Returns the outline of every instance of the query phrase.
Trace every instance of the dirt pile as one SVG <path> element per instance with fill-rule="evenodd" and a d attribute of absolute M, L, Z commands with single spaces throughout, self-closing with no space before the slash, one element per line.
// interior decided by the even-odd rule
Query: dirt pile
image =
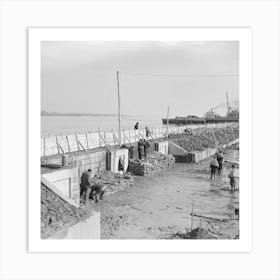
<path fill-rule="evenodd" d="M 122 174 L 116 173 L 109 171 L 101 171 L 94 176 L 92 180 L 92 183 L 100 183 L 105 185 L 106 187 L 106 192 L 114 191 L 122 189 L 133 186 L 134 182 L 134 180 L 130 173 L 127 173 L 123 175 Z"/>
<path fill-rule="evenodd" d="M 175 134 L 171 134 L 167 137 L 175 143 L 183 148 L 188 151 L 200 151 L 204 150 L 208 148 L 214 148 L 215 146 L 224 144 L 234 140 L 239 137 L 239 127 L 235 126 L 227 126 L 229 127 L 214 129 L 206 129 L 200 132 L 196 132 L 191 135 L 189 131 L 182 135 Z"/>
<path fill-rule="evenodd" d="M 94 201 L 89 200 L 88 204 L 80 203 L 79 209 L 69 204 L 48 188 L 41 183 L 41 238 L 45 239 L 50 238 L 56 238 L 57 233 L 62 237 L 66 232 L 67 228 L 74 225 L 79 222 L 86 219 L 91 215 L 94 205 Z M 134 180 L 130 174 L 125 174 L 123 175 L 109 171 L 103 171 L 98 173 L 93 177 L 92 181 L 102 183 L 106 186 L 106 190 L 105 195 L 125 188 L 134 185 Z"/>
<path fill-rule="evenodd" d="M 199 227 L 198 227 L 187 233 L 177 233 L 172 236 L 171 239 L 216 239 L 216 237 L 210 233 L 207 229 Z"/>
<path fill-rule="evenodd" d="M 170 154 L 166 155 L 163 154 L 158 152 L 154 152 L 148 155 L 146 160 L 143 160 L 133 159 L 129 161 L 129 171 L 134 174 L 137 175 L 146 176 L 155 174 L 168 169 L 175 163 L 175 158 L 171 155 Z"/>
<path fill-rule="evenodd" d="M 74 224 L 89 217 L 92 209 L 90 204 L 85 205 L 81 205 L 80 208 L 76 208 L 66 202 L 62 199 L 56 194 L 48 188 L 41 183 L 41 238 L 45 239 L 53 237 L 56 233 L 65 231 L 69 227 Z"/>

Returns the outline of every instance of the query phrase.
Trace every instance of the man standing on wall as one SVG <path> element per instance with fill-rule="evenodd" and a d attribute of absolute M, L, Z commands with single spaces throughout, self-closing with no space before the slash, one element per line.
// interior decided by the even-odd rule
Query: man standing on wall
<path fill-rule="evenodd" d="M 135 127 L 134 125 L 134 130 L 138 130 L 139 128 L 139 122 L 136 122 Z"/>
<path fill-rule="evenodd" d="M 80 198 L 83 199 L 84 199 L 84 203 L 86 203 L 88 201 L 91 184 L 90 180 L 91 178 L 91 174 L 92 170 L 90 169 L 86 170 L 88 171 L 83 172 L 82 177 L 81 175 L 80 192 Z"/>

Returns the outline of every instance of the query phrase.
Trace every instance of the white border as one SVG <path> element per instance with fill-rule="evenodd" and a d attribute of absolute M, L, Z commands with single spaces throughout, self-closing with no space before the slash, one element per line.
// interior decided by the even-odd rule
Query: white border
<path fill-rule="evenodd" d="M 252 157 L 252 68 L 251 30 L 247 28 L 131 28 L 102 28 L 29 28 L 28 70 L 29 106 L 29 133 L 28 153 L 29 157 L 29 232 L 28 241 L 29 252 L 251 252 L 252 242 Z M 240 240 L 234 240 L 40 240 L 40 233 L 40 109 L 40 96 L 41 88 L 40 83 L 41 67 L 40 62 L 41 58 L 40 45 L 42 40 L 63 41 L 123 41 L 155 40 L 172 41 L 202 41 L 206 40 L 229 41 L 235 40 L 240 42 L 240 64 L 240 121 L 240 175 L 241 179 L 240 202 L 241 213 L 240 220 Z"/>

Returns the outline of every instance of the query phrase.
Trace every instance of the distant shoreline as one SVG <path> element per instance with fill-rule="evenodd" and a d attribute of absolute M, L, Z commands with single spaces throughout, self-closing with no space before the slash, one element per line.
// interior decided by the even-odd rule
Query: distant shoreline
<path fill-rule="evenodd" d="M 103 114 L 85 113 L 65 113 L 47 112 L 43 111 L 42 113 L 41 111 L 41 116 L 63 116 L 80 117 L 86 116 L 99 117 L 116 117 L 119 115 L 115 114 Z M 121 117 L 131 117 L 128 115 L 121 115 Z"/>

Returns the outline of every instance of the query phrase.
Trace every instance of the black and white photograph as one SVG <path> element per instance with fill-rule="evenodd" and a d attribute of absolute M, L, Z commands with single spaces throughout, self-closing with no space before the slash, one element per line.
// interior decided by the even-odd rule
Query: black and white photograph
<path fill-rule="evenodd" d="M 239 239 L 239 217 L 242 213 L 239 209 L 239 193 L 243 187 L 239 172 L 239 41 L 149 41 L 41 41 L 41 195 L 41 239 L 221 239 L 232 240 Z"/>
<path fill-rule="evenodd" d="M 280 246 L 279 202 L 280 134 L 280 82 L 280 0 L 207 0 L 153 1 L 39 0 L 1 0 L 0 5 L 0 280 L 87 280 L 91 279 L 142 280 L 186 280 L 236 280 L 280 280 Z"/>

